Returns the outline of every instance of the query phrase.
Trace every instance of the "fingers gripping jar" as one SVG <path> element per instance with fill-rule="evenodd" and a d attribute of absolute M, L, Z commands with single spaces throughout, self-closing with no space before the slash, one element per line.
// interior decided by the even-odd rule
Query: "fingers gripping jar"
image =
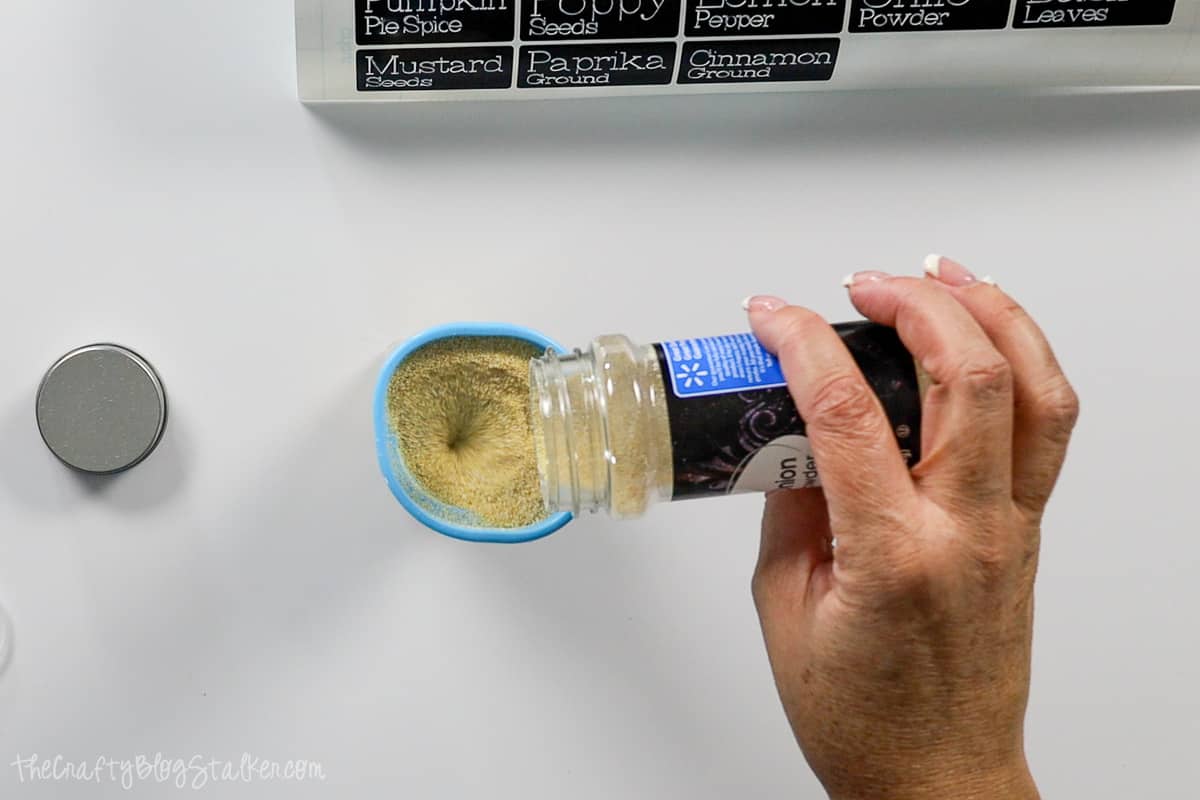
<path fill-rule="evenodd" d="M 638 517 L 656 502 L 737 493 L 820 486 L 820 480 L 803 423 L 788 390 L 778 361 L 750 333 L 638 345 L 621 335 L 600 336 L 588 348 L 561 355 L 551 350 L 531 363 L 531 419 L 542 493 L 548 511 L 604 511 L 616 518 Z M 908 466 L 919 461 L 922 394 L 927 380 L 892 329 L 865 321 L 834 325 L 881 403 Z"/>

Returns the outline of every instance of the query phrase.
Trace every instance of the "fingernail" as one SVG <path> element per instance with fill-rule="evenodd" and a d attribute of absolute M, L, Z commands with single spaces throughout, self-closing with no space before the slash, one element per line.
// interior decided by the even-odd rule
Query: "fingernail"
<path fill-rule="evenodd" d="M 787 301 L 775 296 L 767 295 L 754 295 L 743 299 L 742 308 L 748 312 L 774 312 L 788 305 Z"/>
<path fill-rule="evenodd" d="M 851 288 L 855 285 L 866 282 L 880 281 L 893 277 L 888 273 L 876 270 L 866 270 L 847 275 L 843 280 L 842 285 L 847 288 Z"/>
<path fill-rule="evenodd" d="M 989 275 L 983 277 L 979 279 L 979 282 L 993 286 L 993 287 L 998 286 L 997 282 Z"/>
<path fill-rule="evenodd" d="M 967 268 L 955 261 L 939 255 L 931 254 L 925 258 L 924 265 L 925 272 L 934 278 L 949 286 L 959 287 L 976 283 L 978 279 Z"/>
<path fill-rule="evenodd" d="M 928 254 L 924 260 L 924 272 L 937 279 L 940 275 L 940 268 L 942 257 L 936 254 Z"/>

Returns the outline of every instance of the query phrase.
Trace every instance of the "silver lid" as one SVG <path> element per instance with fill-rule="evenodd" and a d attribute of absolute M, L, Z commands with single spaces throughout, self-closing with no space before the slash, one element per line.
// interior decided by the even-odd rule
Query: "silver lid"
<path fill-rule="evenodd" d="M 94 344 L 74 350 L 62 357 L 48 370 L 39 388 L 36 407 L 37 421 L 43 440 L 56 457 L 72 468 L 94 474 L 112 474 L 131 468 L 147 457 L 159 443 L 165 426 L 167 413 L 166 398 L 161 381 L 151 365 L 131 350 L 112 344 Z"/>

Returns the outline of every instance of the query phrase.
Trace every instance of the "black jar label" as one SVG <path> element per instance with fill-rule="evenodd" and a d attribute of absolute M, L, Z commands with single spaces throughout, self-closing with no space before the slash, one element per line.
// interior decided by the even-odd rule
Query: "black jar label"
<path fill-rule="evenodd" d="M 521 47 L 517 86 L 524 88 L 547 87 L 615 86 L 669 84 L 674 69 L 676 46 L 675 42 L 624 42 L 608 44 L 542 45 Z"/>
<path fill-rule="evenodd" d="M 521 39 L 525 41 L 660 38 L 673 38 L 679 33 L 681 0 L 523 0 L 521 12 Z"/>
<path fill-rule="evenodd" d="M 687 36 L 700 37 L 822 34 L 840 32 L 843 26 L 846 0 L 688 0 L 685 15 L 685 32 Z"/>
<path fill-rule="evenodd" d="M 837 38 L 808 38 L 800 39 L 709 40 L 691 41 L 684 44 L 678 75 L 678 84 L 814 81 L 827 81 L 832 77 L 837 59 L 840 43 Z"/>
<path fill-rule="evenodd" d="M 1166 25 L 1171 21 L 1176 0 L 1017 0 L 1013 23 L 1013 28 L 1043 28 Z"/>
<path fill-rule="evenodd" d="M 666 396 L 673 450 L 674 499 L 724 494 L 820 486 L 820 481 L 803 422 L 789 394 L 778 360 L 749 333 L 723 336 L 667 341 L 655 345 L 667 388 Z M 887 413 L 906 464 L 913 466 L 920 458 L 921 401 L 914 362 L 893 329 L 865 321 L 834 325 Z"/>
<path fill-rule="evenodd" d="M 425 44 L 512 41 L 517 0 L 355 0 L 356 40 L 362 45 Z"/>
<path fill-rule="evenodd" d="M 851 8 L 849 30 L 853 32 L 903 32 L 990 29 L 1004 29 L 1008 22 L 1012 0 L 853 0 Z"/>
<path fill-rule="evenodd" d="M 357 57 L 358 91 L 488 89 L 508 88 L 512 85 L 513 67 L 513 47 L 475 46 L 454 48 L 373 49 L 359 51 Z"/>

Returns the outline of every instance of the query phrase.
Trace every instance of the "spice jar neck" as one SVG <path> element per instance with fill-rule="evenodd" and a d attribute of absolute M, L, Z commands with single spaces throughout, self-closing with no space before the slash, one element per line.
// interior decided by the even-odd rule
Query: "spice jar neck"
<path fill-rule="evenodd" d="M 623 336 L 602 336 L 593 341 L 588 350 L 561 355 L 551 352 L 531 363 L 531 416 L 543 497 L 548 511 L 604 511 L 617 518 L 638 517 L 654 502 L 671 498 L 670 438 L 661 372 L 654 346 L 638 346 Z"/>
<path fill-rule="evenodd" d="M 603 460 L 604 452 L 602 406 L 597 395 L 593 353 L 576 350 L 563 357 L 552 351 L 531 363 L 531 415 L 543 499 L 548 512 L 571 511 L 575 513 L 585 510 L 593 512 L 607 506 L 610 488 Z"/>

